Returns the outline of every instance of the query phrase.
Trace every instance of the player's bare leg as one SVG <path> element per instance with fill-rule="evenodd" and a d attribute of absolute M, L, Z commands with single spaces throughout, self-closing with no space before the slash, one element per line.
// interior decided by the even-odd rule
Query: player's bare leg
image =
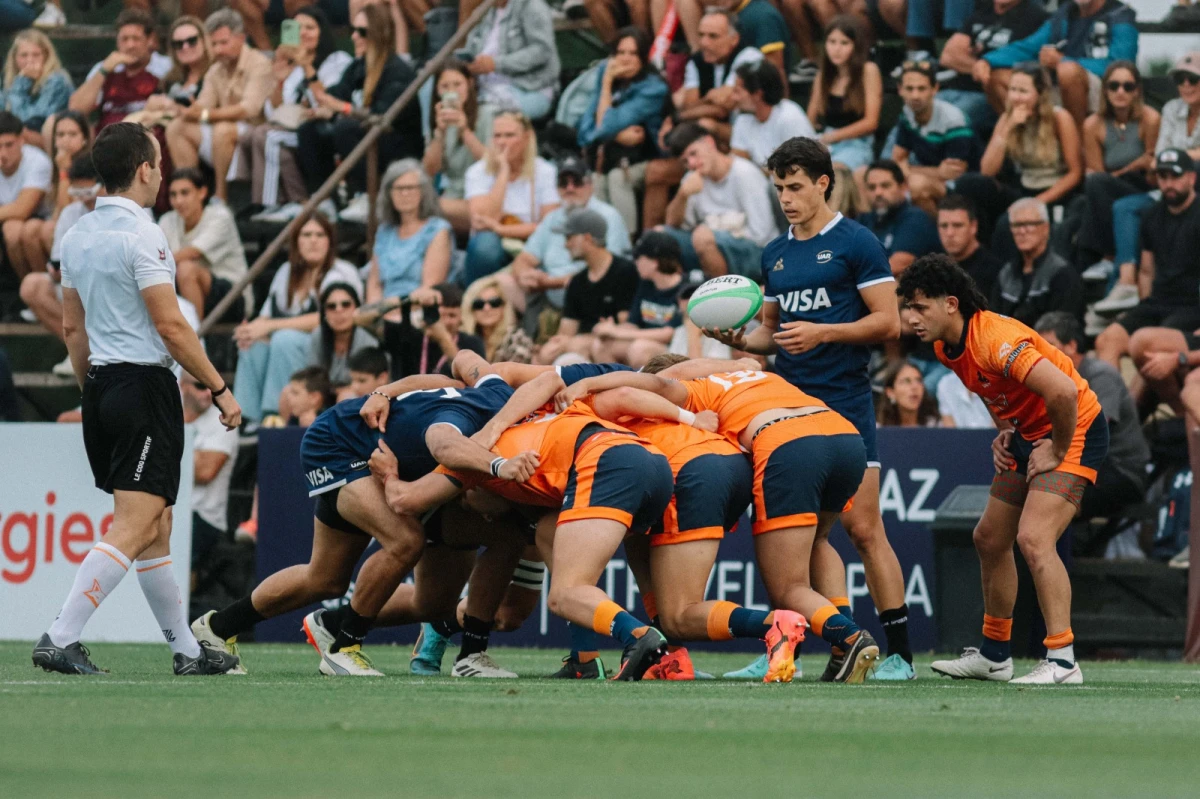
<path fill-rule="evenodd" d="M 461 551 L 439 546 L 428 546 L 414 569 L 413 583 L 404 583 L 398 586 L 376 617 L 375 627 L 399 626 L 441 619 L 453 615 L 475 563 L 475 552 Z"/>
<path fill-rule="evenodd" d="M 589 627 L 598 634 L 608 635 L 621 641 L 627 649 L 626 663 L 618 674 L 618 679 L 637 680 L 666 653 L 666 639 L 654 628 L 643 624 L 610 598 L 596 585 L 613 553 L 617 550 L 628 528 L 619 522 L 605 519 L 586 519 L 559 524 L 554 534 L 551 585 L 548 597 L 549 609 L 557 615 L 581 627 Z"/>
<path fill-rule="evenodd" d="M 754 537 L 756 559 L 772 606 L 798 612 L 807 618 L 814 632 L 830 643 L 847 652 L 846 662 L 837 677 L 837 681 L 861 683 L 878 659 L 879 651 L 869 633 L 863 630 L 811 587 L 809 565 L 813 544 L 817 536 L 817 524 L 785 528 L 761 533 Z M 828 530 L 838 514 L 821 513 L 819 522 L 823 530 Z"/>

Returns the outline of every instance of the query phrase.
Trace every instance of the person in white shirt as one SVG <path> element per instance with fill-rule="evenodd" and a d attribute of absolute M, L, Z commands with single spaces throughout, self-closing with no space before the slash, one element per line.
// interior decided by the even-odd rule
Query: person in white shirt
<path fill-rule="evenodd" d="M 785 97 L 785 87 L 778 69 L 770 62 L 761 60 L 738 66 L 733 97 L 739 112 L 734 120 L 730 146 L 733 153 L 749 160 L 765 170 L 767 158 L 783 142 L 795 136 L 816 137 L 815 131 L 803 108 Z"/>
<path fill-rule="evenodd" d="M 7 111 L 0 111 L 0 227 L 3 231 L 4 247 L 8 254 L 8 263 L 19 281 L 33 269 L 25 259 L 21 237 L 25 222 L 36 213 L 51 183 L 51 163 L 47 155 L 39 149 L 24 143 L 23 134 L 24 126 L 20 119 Z"/>
<path fill-rule="evenodd" d="M 171 176 L 168 193 L 172 211 L 165 213 L 159 221 L 159 225 L 166 237 L 177 265 L 177 283 L 179 294 L 192 302 L 203 319 L 249 270 L 233 213 L 222 203 L 208 203 L 208 187 L 203 175 L 197 168 L 183 168 L 175 171 Z M 253 301 L 251 290 L 248 286 L 244 292 L 244 303 L 233 303 L 223 321 L 239 321 L 245 317 Z"/>
<path fill-rule="evenodd" d="M 503 244 L 503 239 L 527 240 L 546 215 L 559 206 L 555 165 L 537 156 L 537 137 L 528 118 L 518 112 L 504 111 L 494 119 L 489 153 L 467 169 L 465 177 L 465 195 L 472 217 L 472 232 L 466 252 L 465 285 L 502 269 L 512 259 Z"/>
<path fill-rule="evenodd" d="M 210 392 L 189 374 L 184 374 L 180 380 L 184 422 L 195 430 L 193 446 L 192 535 L 192 568 L 194 573 L 215 544 L 228 537 L 227 507 L 230 482 L 238 450 L 238 432 L 225 428 L 220 419 L 220 409 L 213 404 Z"/>
<path fill-rule="evenodd" d="M 758 278 L 761 274 L 762 248 L 779 234 L 773 207 L 775 203 L 770 185 L 762 169 L 740 156 L 723 154 L 718 148 L 712 134 L 696 123 L 686 123 L 673 130 L 670 142 L 672 153 L 684 160 L 689 172 L 684 178 L 677 194 L 667 207 L 665 230 L 675 236 L 682 248 L 684 264 L 688 271 L 701 269 L 707 278 L 733 273 Z"/>
<path fill-rule="evenodd" d="M 991 429 L 995 427 L 995 423 L 982 400 L 975 394 L 966 388 L 965 384 L 952 372 L 947 371 L 936 383 L 936 399 L 942 422 L 942 426 L 971 429 Z"/>
<path fill-rule="evenodd" d="M 176 675 L 223 674 L 239 665 L 237 657 L 202 647 L 191 632 L 172 568 L 170 553 L 171 510 L 178 492 L 184 443 L 184 421 L 178 383 L 170 368 L 177 362 L 210 390 L 225 428 L 235 429 L 241 422 L 241 410 L 179 308 L 174 289 L 175 265 L 164 235 L 145 211 L 158 196 L 162 178 L 160 146 L 150 133 L 135 123 L 114 123 L 99 133 L 91 157 L 108 195 L 65 236 L 62 246 L 63 327 L 76 378 L 81 388 L 84 444 L 97 487 L 114 495 L 114 520 L 108 532 L 83 559 L 61 611 L 33 649 L 33 664 L 46 670 L 69 674 L 100 674 L 79 639 L 94 611 L 132 569 L 173 655 L 173 668 Z"/>

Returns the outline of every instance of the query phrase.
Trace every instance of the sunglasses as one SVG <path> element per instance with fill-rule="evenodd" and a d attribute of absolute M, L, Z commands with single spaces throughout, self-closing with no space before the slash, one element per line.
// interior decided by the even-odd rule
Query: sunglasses
<path fill-rule="evenodd" d="M 329 302 L 325 304 L 325 311 L 333 311 L 349 309 L 354 307 L 354 303 L 349 300 L 338 302 Z"/>
<path fill-rule="evenodd" d="M 933 67 L 931 62 L 927 60 L 907 60 L 902 63 L 902 70 L 905 71 L 915 70 L 928 72 L 932 71 Z"/>
<path fill-rule="evenodd" d="M 352 35 L 357 35 L 362 38 L 367 38 L 368 34 L 368 28 L 364 27 L 358 27 L 356 26 L 351 28 Z"/>
<path fill-rule="evenodd" d="M 1107 89 L 1110 91 L 1115 92 L 1119 90 L 1123 90 L 1127 93 L 1131 94 L 1138 90 L 1138 83 L 1131 81 L 1120 81 L 1112 80 L 1107 83 Z"/>
<path fill-rule="evenodd" d="M 473 301 L 472 306 L 472 311 L 480 311 L 487 308 L 497 309 L 503 307 L 505 301 L 501 298 L 486 299 L 480 298 Z"/>
<path fill-rule="evenodd" d="M 586 182 L 584 178 L 573 175 L 560 175 L 557 180 L 557 184 L 559 188 L 565 188 L 569 186 L 581 187 L 585 185 Z"/>
<path fill-rule="evenodd" d="M 176 49 L 182 49 L 194 47 L 198 45 L 200 41 L 199 35 L 171 41 L 172 46 Z"/>
<path fill-rule="evenodd" d="M 1192 73 L 1178 72 L 1173 75 L 1173 81 L 1176 86 L 1180 86 L 1186 83 L 1190 86 L 1197 85 L 1200 81 L 1200 75 Z"/>

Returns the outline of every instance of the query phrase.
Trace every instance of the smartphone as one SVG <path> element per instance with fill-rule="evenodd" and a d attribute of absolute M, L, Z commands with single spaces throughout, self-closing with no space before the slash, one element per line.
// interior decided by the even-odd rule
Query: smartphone
<path fill-rule="evenodd" d="M 298 21 L 294 19 L 284 19 L 281 24 L 281 35 L 280 44 L 286 46 L 300 46 L 300 26 Z"/>
<path fill-rule="evenodd" d="M 458 93 L 454 91 L 448 91 L 440 96 L 440 101 L 445 108 L 459 109 L 460 105 L 460 98 Z"/>
<path fill-rule="evenodd" d="M 465 63 L 469 63 L 474 60 L 475 55 L 472 51 L 465 49 L 454 50 L 454 58 Z"/>
<path fill-rule="evenodd" d="M 439 307 L 435 304 L 423 306 L 423 317 L 424 325 L 427 327 L 437 323 L 440 319 L 440 312 Z"/>

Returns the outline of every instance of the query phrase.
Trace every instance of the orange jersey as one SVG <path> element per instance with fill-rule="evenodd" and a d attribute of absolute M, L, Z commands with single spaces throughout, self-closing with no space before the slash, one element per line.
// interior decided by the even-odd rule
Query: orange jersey
<path fill-rule="evenodd" d="M 759 371 L 738 371 L 715 374 L 682 382 L 688 393 L 685 407 L 695 413 L 705 410 L 715 411 L 719 419 L 718 432 L 740 449 L 738 438 L 756 416 L 770 410 L 816 406 L 827 407 L 823 402 L 803 392 L 778 375 Z"/>
<path fill-rule="evenodd" d="M 1023 385 L 1035 365 L 1045 358 L 1074 381 L 1078 390 L 1077 427 L 1086 429 L 1101 411 L 1098 398 L 1067 356 L 1049 344 L 1033 330 L 1014 319 L 987 311 L 979 311 L 967 320 L 964 350 L 955 358 L 948 357 L 945 342 L 935 341 L 935 352 L 940 361 L 951 369 L 971 391 L 981 397 L 997 417 L 1012 422 L 1021 436 L 1027 440 L 1035 440 L 1050 434 L 1052 427 L 1043 398 Z"/>
<path fill-rule="evenodd" d="M 674 475 L 690 459 L 702 454 L 743 454 L 739 448 L 730 444 L 727 439 L 720 435 L 695 428 L 678 422 L 633 418 L 621 419 L 622 425 L 651 443 L 667 457 Z"/>
<path fill-rule="evenodd" d="M 456 472 L 439 467 L 438 471 L 452 476 L 468 488 L 481 486 L 515 503 L 547 507 L 559 507 L 563 502 L 571 470 L 575 462 L 577 438 L 591 424 L 603 429 L 588 438 L 588 446 L 620 436 L 622 440 L 645 443 L 624 428 L 598 418 L 586 402 L 575 402 L 560 414 L 554 413 L 552 405 L 548 405 L 520 423 L 504 431 L 493 449 L 498 455 L 508 458 L 527 451 L 535 451 L 539 454 L 540 464 L 534 475 L 524 483 L 502 480 L 478 472 Z"/>

